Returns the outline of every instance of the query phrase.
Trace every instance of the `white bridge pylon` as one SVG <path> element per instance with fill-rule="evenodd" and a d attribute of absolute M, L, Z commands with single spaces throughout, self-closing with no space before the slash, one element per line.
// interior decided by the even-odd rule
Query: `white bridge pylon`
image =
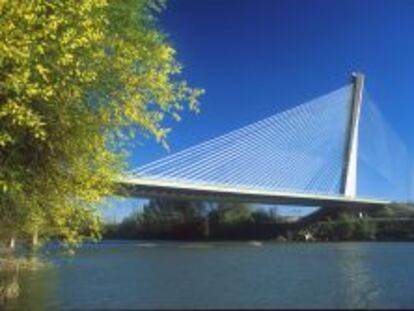
<path fill-rule="evenodd" d="M 325 95 L 290 109 L 275 114 L 269 117 L 226 134 L 137 168 L 124 176 L 119 182 L 122 195 L 147 197 L 183 198 L 209 200 L 235 200 L 252 202 L 309 206 L 342 207 L 370 207 L 388 205 L 391 201 L 361 198 L 357 197 L 357 170 L 360 116 L 363 92 L 364 78 L 362 74 L 356 74 L 351 84 Z"/>
<path fill-rule="evenodd" d="M 359 127 L 360 121 L 362 100 L 364 87 L 364 75 L 360 73 L 354 75 L 353 92 L 351 102 L 351 106 L 349 110 L 348 123 L 348 128 L 346 132 L 347 139 L 345 143 L 344 152 L 344 160 L 343 173 L 341 183 L 340 193 L 348 197 L 356 197 L 357 193 L 357 168 L 359 137 Z"/>

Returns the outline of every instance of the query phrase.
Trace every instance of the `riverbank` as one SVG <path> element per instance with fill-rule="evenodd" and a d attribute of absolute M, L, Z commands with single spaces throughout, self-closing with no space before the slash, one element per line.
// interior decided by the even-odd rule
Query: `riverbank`
<path fill-rule="evenodd" d="M 207 230 L 208 234 L 205 234 L 206 230 L 202 231 L 202 225 L 197 226 L 197 223 L 185 223 L 175 224 L 168 223 L 163 226 L 159 224 L 153 227 L 143 227 L 137 226 L 126 231 L 121 225 L 106 225 L 103 234 L 103 239 L 137 240 L 194 241 L 230 241 L 270 240 L 282 242 L 299 241 L 337 242 L 344 241 L 414 241 L 414 219 L 399 220 L 395 219 L 376 219 L 367 217 L 362 219 L 350 216 L 342 216 L 335 220 L 330 219 L 322 221 L 309 223 L 301 221 L 288 223 L 261 223 L 245 222 L 229 224 L 213 225 Z"/>
<path fill-rule="evenodd" d="M 25 256 L 18 256 L 12 252 L 8 250 L 2 249 L 0 255 L 0 307 L 5 304 L 10 300 L 16 299 L 20 296 L 19 275 L 20 273 L 26 271 L 38 271 L 42 270 L 51 266 L 51 263 L 37 256 L 23 257 Z"/>
<path fill-rule="evenodd" d="M 8 271 L 12 271 L 27 270 L 33 271 L 45 268 L 51 266 L 48 262 L 35 256 L 29 258 L 23 257 L 8 256 L 6 257 L 0 257 L 0 272 Z"/>
<path fill-rule="evenodd" d="M 321 208 L 312 213 L 300 218 L 281 216 L 276 209 L 258 209 L 249 204 L 235 203 L 220 203 L 216 206 L 212 207 L 201 202 L 166 200 L 152 200 L 140 211 L 134 212 L 119 223 L 106 224 L 103 233 L 103 238 L 117 239 L 168 240 L 199 241 L 216 241 L 231 240 L 238 241 L 261 240 L 301 241 L 414 241 L 414 209 L 412 205 L 406 204 L 395 204 L 381 208 L 371 209 Z"/>

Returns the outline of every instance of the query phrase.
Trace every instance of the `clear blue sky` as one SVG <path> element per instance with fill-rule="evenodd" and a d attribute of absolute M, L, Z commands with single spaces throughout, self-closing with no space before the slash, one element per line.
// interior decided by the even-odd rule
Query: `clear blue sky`
<path fill-rule="evenodd" d="M 414 0 L 349 0 L 345 1 L 309 0 L 169 0 L 167 8 L 160 17 L 160 25 L 170 36 L 170 40 L 178 51 L 178 57 L 184 66 L 184 76 L 193 85 L 204 88 L 207 92 L 202 98 L 201 114 L 195 115 L 185 113 L 182 122 L 175 124 L 169 140 L 172 153 L 260 119 L 277 112 L 281 108 L 289 108 L 345 85 L 349 80 L 352 71 L 361 71 L 366 74 L 368 91 L 396 130 L 410 145 L 414 145 L 413 125 L 414 102 Z M 135 167 L 167 155 L 165 150 L 152 141 L 144 141 L 144 146 L 131 151 L 130 167 Z"/>

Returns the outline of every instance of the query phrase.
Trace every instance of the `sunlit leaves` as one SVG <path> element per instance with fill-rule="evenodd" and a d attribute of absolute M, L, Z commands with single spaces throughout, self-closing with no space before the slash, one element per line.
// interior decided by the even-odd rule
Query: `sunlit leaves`
<path fill-rule="evenodd" d="M 176 52 L 157 27 L 155 15 L 165 6 L 164 1 L 150 0 L 127 0 L 121 1 L 89 0 L 79 1 L 73 0 L 57 1 L 37 0 L 29 2 L 21 0 L 0 0 L 0 217 L 0 221 L 13 220 L 19 232 L 29 234 L 41 228 L 41 233 L 59 235 L 74 244 L 85 230 L 93 235 L 98 233 L 99 225 L 93 205 L 112 192 L 113 186 L 112 182 L 124 168 L 124 142 L 144 136 L 151 136 L 165 145 L 169 129 L 164 128 L 165 118 L 179 120 L 181 111 L 186 107 L 198 112 L 198 99 L 202 91 L 188 86 L 186 82 L 176 78 L 182 69 L 176 58 Z M 17 213 L 3 213 L 14 208 Z"/>

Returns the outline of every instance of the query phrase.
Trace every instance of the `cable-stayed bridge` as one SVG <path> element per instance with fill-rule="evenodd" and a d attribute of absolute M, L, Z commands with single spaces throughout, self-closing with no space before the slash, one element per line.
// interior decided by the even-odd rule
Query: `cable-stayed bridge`
<path fill-rule="evenodd" d="M 389 125 L 375 104 L 364 89 L 364 75 L 355 73 L 352 83 L 325 95 L 223 135 L 137 168 L 127 173 L 120 181 L 122 194 L 130 196 L 200 199 L 207 200 L 234 200 L 252 202 L 278 204 L 293 204 L 302 206 L 351 207 L 361 208 L 382 206 L 395 202 L 406 202 L 410 200 L 412 181 L 412 172 L 408 149 L 402 140 Z"/>

